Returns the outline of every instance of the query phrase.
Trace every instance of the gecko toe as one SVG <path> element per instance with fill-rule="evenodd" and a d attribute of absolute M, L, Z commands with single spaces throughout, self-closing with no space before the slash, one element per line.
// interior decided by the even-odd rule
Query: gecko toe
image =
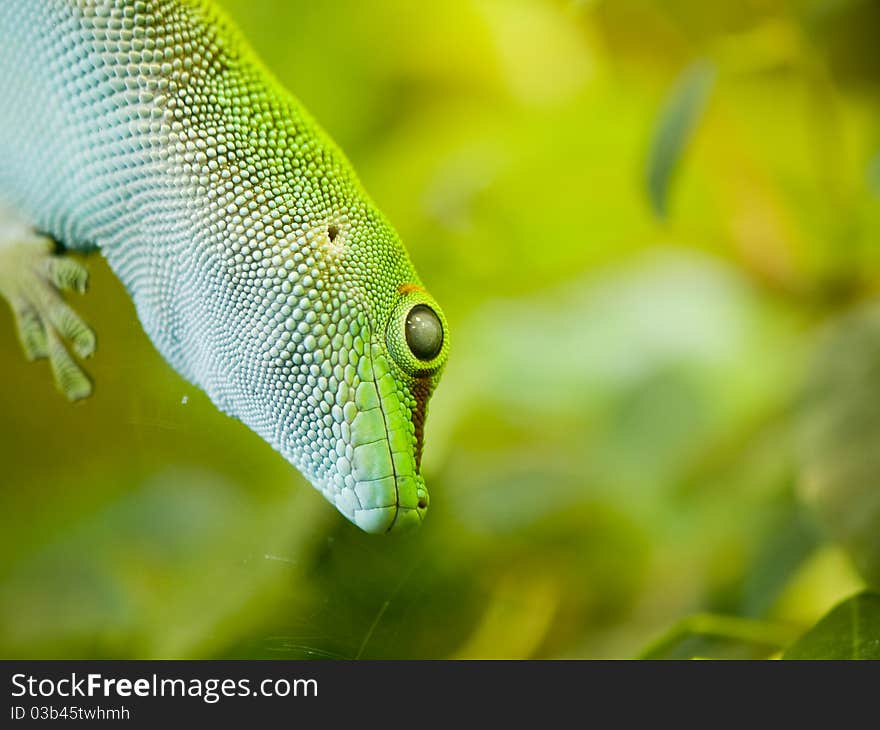
<path fill-rule="evenodd" d="M 47 357 L 48 353 L 48 347 L 45 328 L 37 310 L 26 304 L 21 304 L 13 307 L 14 314 L 19 340 L 28 360 L 35 360 Z"/>
<path fill-rule="evenodd" d="M 73 259 L 56 255 L 45 258 L 45 272 L 50 282 L 60 290 L 72 291 L 82 294 L 86 291 L 88 284 L 88 271 L 84 265 Z"/>
<path fill-rule="evenodd" d="M 80 400 L 89 396 L 92 392 L 93 388 L 91 380 L 70 355 L 56 332 L 51 327 L 47 329 L 48 355 L 52 372 L 56 383 L 63 395 L 72 401 Z"/>
<path fill-rule="evenodd" d="M 69 341 L 77 355 L 84 358 L 93 354 L 96 344 L 96 338 L 94 333 L 91 329 L 77 313 L 58 296 L 56 295 L 46 308 L 45 315 L 51 325 L 61 337 Z"/>

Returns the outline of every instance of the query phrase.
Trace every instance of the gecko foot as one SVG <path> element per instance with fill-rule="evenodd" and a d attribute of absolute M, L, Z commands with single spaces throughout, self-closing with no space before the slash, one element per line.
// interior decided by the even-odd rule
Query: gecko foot
<path fill-rule="evenodd" d="M 55 244 L 50 238 L 36 234 L 16 221 L 1 221 L 0 226 L 0 295 L 9 302 L 16 320 L 18 335 L 27 358 L 31 360 L 48 358 L 55 381 L 60 391 L 70 400 L 79 400 L 92 394 L 92 382 L 68 351 L 68 345 L 78 357 L 85 358 L 94 352 L 96 341 L 93 331 L 63 299 L 61 291 L 85 292 L 89 274 L 82 264 L 55 251 Z"/>

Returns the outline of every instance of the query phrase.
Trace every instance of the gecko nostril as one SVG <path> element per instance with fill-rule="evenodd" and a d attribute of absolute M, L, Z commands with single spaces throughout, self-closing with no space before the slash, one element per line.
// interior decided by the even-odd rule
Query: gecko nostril
<path fill-rule="evenodd" d="M 425 509 L 427 506 L 427 500 L 424 498 L 420 498 L 418 501 L 417 505 L 419 509 Z"/>
<path fill-rule="evenodd" d="M 339 231 L 338 226 L 332 224 L 328 227 L 327 232 L 330 242 L 333 243 L 338 235 Z"/>

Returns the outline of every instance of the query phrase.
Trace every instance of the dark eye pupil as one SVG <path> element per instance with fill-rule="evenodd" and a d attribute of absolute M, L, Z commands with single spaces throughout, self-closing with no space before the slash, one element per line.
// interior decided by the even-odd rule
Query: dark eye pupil
<path fill-rule="evenodd" d="M 431 360 L 439 354 L 443 343 L 443 329 L 439 317 L 429 306 L 419 304 L 413 307 L 408 313 L 405 326 L 406 341 L 412 353 L 420 360 Z"/>

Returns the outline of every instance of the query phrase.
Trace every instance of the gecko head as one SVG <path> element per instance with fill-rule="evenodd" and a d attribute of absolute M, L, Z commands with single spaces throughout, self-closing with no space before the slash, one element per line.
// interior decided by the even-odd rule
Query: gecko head
<path fill-rule="evenodd" d="M 447 323 L 439 306 L 419 285 L 404 283 L 398 286 L 390 308 L 365 329 L 361 347 L 355 342 L 356 362 L 348 401 L 342 413 L 346 427 L 340 429 L 340 453 L 336 465 L 334 501 L 339 509 L 363 530 L 372 533 L 397 532 L 420 525 L 429 505 L 429 496 L 421 470 L 425 418 L 428 401 L 438 381 L 448 353 L 449 341 Z"/>
<path fill-rule="evenodd" d="M 421 471 L 425 419 L 428 401 L 438 381 L 447 357 L 449 344 L 448 327 L 440 307 L 420 286 L 405 282 L 397 287 L 397 298 L 371 343 L 370 351 L 361 358 L 359 372 L 364 376 L 358 384 L 354 402 L 356 410 L 351 426 L 353 491 L 359 503 L 353 514 L 354 522 L 367 532 L 396 531 L 418 526 L 427 512 L 429 496 Z"/>
<path fill-rule="evenodd" d="M 281 302 L 276 333 L 267 339 L 259 334 L 269 367 L 270 391 L 278 395 L 264 402 L 263 422 L 268 424 L 279 450 L 351 521 L 369 533 L 398 532 L 421 524 L 430 502 L 421 467 L 426 407 L 441 375 L 449 350 L 448 324 L 437 302 L 422 288 L 397 236 L 374 234 L 347 238 L 338 231 L 312 244 L 311 254 L 304 245 L 294 255 L 279 293 L 272 291 L 270 308 Z"/>

